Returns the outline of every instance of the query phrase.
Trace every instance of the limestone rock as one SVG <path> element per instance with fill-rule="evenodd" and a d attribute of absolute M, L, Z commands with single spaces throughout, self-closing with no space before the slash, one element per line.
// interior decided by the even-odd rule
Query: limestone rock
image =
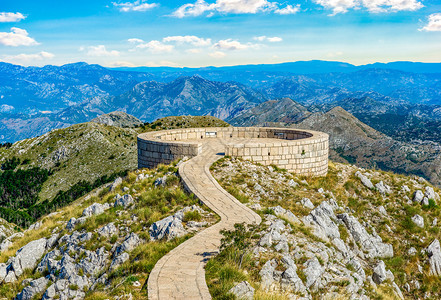
<path fill-rule="evenodd" d="M 138 236 L 137 234 L 132 232 L 127 236 L 123 242 L 117 249 L 115 253 L 118 255 L 123 252 L 129 252 L 131 251 L 139 245 L 140 245 L 142 241 Z"/>
<path fill-rule="evenodd" d="M 317 236 L 326 240 L 329 239 L 340 238 L 340 234 L 337 226 L 334 222 L 336 219 L 333 208 L 328 201 L 323 201 L 321 204 L 311 211 L 309 215 L 303 218 L 303 222 L 307 225 L 314 227 L 314 234 Z"/>
<path fill-rule="evenodd" d="M 156 187 L 161 186 L 165 186 L 167 181 L 167 177 L 165 174 L 163 177 L 159 178 L 154 181 L 154 186 Z"/>
<path fill-rule="evenodd" d="M 114 270 L 115 269 L 125 262 L 125 261 L 129 260 L 129 254 L 126 252 L 124 252 L 112 260 L 110 267 L 110 270 Z"/>
<path fill-rule="evenodd" d="M 104 204 L 96 203 L 95 203 L 90 206 L 84 209 L 82 215 L 84 217 L 89 217 L 94 215 L 98 215 L 104 213 L 105 210 L 109 208 L 109 206 L 107 203 L 103 205 Z"/>
<path fill-rule="evenodd" d="M 122 185 L 122 179 L 123 178 L 119 177 L 115 179 L 114 182 L 110 185 L 109 189 L 110 191 L 114 191 L 121 183 Z"/>
<path fill-rule="evenodd" d="M 373 274 L 372 277 L 373 281 L 377 284 L 380 284 L 387 279 L 387 273 L 385 267 L 385 263 L 382 261 L 380 261 L 375 267 L 373 270 Z"/>
<path fill-rule="evenodd" d="M 306 287 L 311 289 L 316 290 L 320 288 L 320 278 L 324 272 L 324 268 L 320 263 L 316 257 L 310 259 L 304 263 L 304 273 L 306 277 Z"/>
<path fill-rule="evenodd" d="M 278 206 L 274 207 L 270 207 L 269 209 L 273 210 L 274 212 L 277 216 L 286 218 L 289 221 L 295 224 L 301 223 L 300 222 L 300 220 L 289 210 L 287 210 L 281 207 L 281 206 Z"/>
<path fill-rule="evenodd" d="M 149 229 L 150 240 L 160 240 L 164 238 L 168 240 L 185 235 L 187 232 L 183 226 L 181 219 L 173 215 L 165 218 L 152 224 Z"/>
<path fill-rule="evenodd" d="M 235 295 L 237 299 L 242 300 L 253 300 L 254 298 L 254 289 L 247 281 L 243 281 L 238 284 L 229 290 L 229 293 Z"/>
<path fill-rule="evenodd" d="M 441 198 L 440 197 L 438 193 L 436 193 L 432 187 L 427 186 L 425 189 L 425 193 L 424 195 L 429 199 L 431 199 L 437 201 Z"/>
<path fill-rule="evenodd" d="M 15 273 L 17 277 L 21 275 L 24 270 L 31 269 L 35 268 L 39 260 L 43 255 L 46 249 L 47 241 L 45 238 L 40 238 L 42 239 L 32 241 L 18 250 L 15 257 L 11 258 L 10 261 L 11 266 Z"/>
<path fill-rule="evenodd" d="M 419 215 L 416 215 L 411 218 L 411 219 L 414 224 L 421 228 L 424 228 L 424 219 L 423 217 Z"/>
<path fill-rule="evenodd" d="M 389 194 L 392 192 L 391 188 L 386 183 L 385 185 L 383 181 L 381 181 L 375 185 L 375 187 L 380 193 L 384 195 Z"/>
<path fill-rule="evenodd" d="M 369 178 L 361 173 L 362 172 L 358 171 L 355 173 L 355 177 L 356 176 L 361 180 L 362 184 L 366 186 L 366 187 L 370 189 L 374 189 L 374 186 Z"/>
<path fill-rule="evenodd" d="M 276 260 L 274 259 L 273 259 L 266 262 L 259 273 L 259 274 L 261 278 L 261 284 L 263 289 L 266 290 L 270 290 L 272 286 L 275 282 L 274 276 L 274 272 L 278 264 Z"/>
<path fill-rule="evenodd" d="M 421 203 L 422 199 L 423 201 L 424 195 L 421 190 L 417 190 L 417 192 L 416 190 L 413 197 L 413 201 L 416 202 Z"/>
<path fill-rule="evenodd" d="M 49 281 L 49 280 L 44 277 L 42 277 L 37 279 L 30 282 L 30 285 L 24 288 L 21 293 L 18 294 L 15 299 L 18 300 L 30 300 L 34 298 L 37 294 L 44 292 Z"/>
<path fill-rule="evenodd" d="M 337 216 L 340 220 L 341 219 L 351 234 L 355 241 L 360 243 L 363 250 L 369 253 L 366 255 L 371 258 L 378 257 L 382 257 L 384 258 L 389 257 L 393 257 L 393 247 L 389 244 L 383 243 L 381 237 L 377 235 L 372 235 L 368 233 L 364 227 L 360 224 L 356 218 L 345 213 Z"/>
<path fill-rule="evenodd" d="M 114 224 L 115 223 L 109 223 L 104 226 L 98 229 L 97 232 L 100 236 L 104 236 L 108 238 L 109 238 L 118 233 L 118 230 Z"/>
<path fill-rule="evenodd" d="M 432 275 L 441 276 L 441 250 L 440 243 L 438 239 L 435 239 L 427 248 L 426 250 L 428 254 L 429 258 L 430 267 L 430 271 Z"/>
<path fill-rule="evenodd" d="M 129 194 L 126 194 L 122 196 L 122 197 L 118 195 L 114 198 L 116 198 L 114 205 L 114 207 L 121 206 L 125 208 L 126 208 L 132 204 L 134 203 L 134 201 L 133 197 Z"/>
<path fill-rule="evenodd" d="M 314 205 L 309 198 L 304 198 L 302 199 L 301 200 L 301 204 L 305 207 L 310 209 L 314 209 L 315 206 Z"/>

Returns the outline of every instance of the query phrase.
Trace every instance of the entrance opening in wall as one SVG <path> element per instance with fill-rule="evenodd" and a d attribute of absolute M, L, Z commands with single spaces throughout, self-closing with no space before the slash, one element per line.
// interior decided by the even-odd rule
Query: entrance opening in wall
<path fill-rule="evenodd" d="M 215 137 L 213 138 L 217 137 L 217 132 L 206 132 L 205 135 L 207 138 L 211 137 Z"/>
<path fill-rule="evenodd" d="M 285 139 L 285 134 L 282 132 L 274 132 L 275 137 L 279 139 Z"/>

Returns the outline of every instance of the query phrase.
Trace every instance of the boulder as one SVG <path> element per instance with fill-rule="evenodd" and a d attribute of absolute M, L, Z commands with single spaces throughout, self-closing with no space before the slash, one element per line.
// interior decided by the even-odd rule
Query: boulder
<path fill-rule="evenodd" d="M 430 269 L 431 274 L 437 276 L 441 276 L 441 249 L 440 244 L 438 239 L 435 239 L 426 249 L 427 253 L 429 257 Z"/>
<path fill-rule="evenodd" d="M 30 282 L 30 285 L 24 288 L 21 293 L 18 294 L 15 299 L 18 300 L 29 300 L 34 299 L 35 296 L 45 291 L 49 280 L 44 277 L 42 277 L 37 279 Z"/>
<path fill-rule="evenodd" d="M 90 217 L 94 215 L 98 215 L 104 213 L 104 211 L 108 209 L 109 207 L 109 206 L 106 202 L 106 204 L 95 203 L 90 206 L 84 209 L 82 215 L 84 217 Z"/>
<path fill-rule="evenodd" d="M 124 252 L 122 253 L 113 259 L 110 266 L 110 270 L 114 270 L 115 269 L 121 265 L 128 260 L 129 260 L 129 254 L 126 252 Z"/>
<path fill-rule="evenodd" d="M 296 271 L 297 271 L 297 267 L 295 263 L 292 258 L 288 255 L 284 255 L 281 260 L 282 262 L 286 268 L 286 270 L 282 273 L 282 277 L 281 281 L 282 287 L 287 288 L 285 289 L 291 290 L 297 293 L 302 293 L 302 294 L 306 293 L 306 288 L 302 281 L 299 277 Z"/>
<path fill-rule="evenodd" d="M 373 274 L 372 277 L 373 281 L 377 284 L 380 284 L 387 279 L 387 274 L 385 266 L 385 263 L 382 261 L 380 261 L 375 267 L 373 270 Z"/>
<path fill-rule="evenodd" d="M 119 177 L 118 178 L 117 177 L 111 185 L 110 185 L 109 189 L 111 192 L 115 190 L 121 183 L 122 185 L 122 179 L 123 178 Z"/>
<path fill-rule="evenodd" d="M 156 187 L 161 186 L 165 186 L 167 181 L 167 177 L 165 174 L 163 177 L 157 178 L 154 182 L 154 186 Z"/>
<path fill-rule="evenodd" d="M 266 262 L 260 271 L 259 274 L 261 278 L 261 285 L 264 290 L 270 290 L 272 286 L 276 281 L 274 277 L 274 272 L 278 264 L 276 260 L 274 259 L 273 259 Z"/>
<path fill-rule="evenodd" d="M 326 270 L 325 269 L 320 263 L 316 257 L 312 257 L 314 258 L 310 259 L 304 263 L 304 270 L 303 270 L 306 277 L 306 287 L 315 290 L 319 289 L 321 284 L 320 282 L 320 278 L 324 272 Z"/>
<path fill-rule="evenodd" d="M 340 238 L 340 235 L 338 227 L 334 222 L 336 219 L 333 208 L 328 201 L 323 201 L 322 203 L 311 211 L 309 215 L 303 218 L 304 225 L 312 226 L 314 229 L 314 234 L 320 238 L 327 240 L 328 239 Z"/>
<path fill-rule="evenodd" d="M 282 206 L 277 206 L 275 207 L 270 207 L 269 209 L 273 210 L 276 215 L 280 217 L 286 218 L 289 222 L 296 224 L 300 224 L 300 220 L 289 210 L 287 210 L 281 207 Z"/>
<path fill-rule="evenodd" d="M 290 187 L 294 187 L 294 188 L 298 186 L 298 182 L 297 184 L 293 179 L 290 179 L 288 183 L 288 184 Z"/>
<path fill-rule="evenodd" d="M 77 225 L 82 224 L 84 224 L 86 221 L 87 217 L 81 217 L 77 219 L 74 217 L 73 217 L 67 222 L 66 227 L 66 229 L 70 231 L 73 231 Z"/>
<path fill-rule="evenodd" d="M 7 274 L 7 265 L 3 263 L 0 263 L 0 284 L 2 283 L 5 278 Z"/>
<path fill-rule="evenodd" d="M 253 300 L 254 298 L 254 289 L 247 281 L 243 281 L 238 284 L 229 290 L 229 293 L 235 295 L 236 298 L 240 300 Z"/>
<path fill-rule="evenodd" d="M 440 199 L 440 196 L 436 193 L 432 187 L 427 186 L 425 189 L 425 191 L 424 195 L 429 199 L 431 199 L 437 201 Z"/>
<path fill-rule="evenodd" d="M 362 184 L 366 186 L 366 187 L 370 189 L 374 189 L 374 186 L 369 178 L 361 173 L 362 172 L 358 171 L 355 173 L 355 177 L 356 176 L 361 180 Z"/>
<path fill-rule="evenodd" d="M 411 219 L 414 224 L 421 228 L 424 228 L 424 219 L 423 217 L 419 215 L 416 215 L 411 218 Z"/>
<path fill-rule="evenodd" d="M 375 186 L 375 187 L 380 193 L 384 195 L 389 194 L 392 192 L 390 186 L 389 186 L 382 181 L 378 182 Z"/>
<path fill-rule="evenodd" d="M 109 223 L 104 226 L 98 229 L 97 232 L 100 236 L 104 236 L 108 238 L 109 238 L 118 233 L 118 229 L 117 228 L 114 224 L 115 223 Z"/>
<path fill-rule="evenodd" d="M 26 245 L 21 248 L 16 252 L 16 256 L 10 259 L 10 264 L 9 268 L 14 270 L 16 277 L 20 276 L 24 270 L 30 269 L 34 269 L 41 258 L 44 254 L 46 250 L 47 241 L 44 237 L 40 239 L 36 240 L 30 242 Z"/>
<path fill-rule="evenodd" d="M 156 222 L 151 225 L 149 229 L 150 240 L 160 240 L 165 239 L 170 240 L 179 237 L 183 236 L 188 233 L 183 226 L 182 222 L 182 218 L 177 217 L 179 216 L 172 215 Z"/>
<path fill-rule="evenodd" d="M 309 198 L 304 198 L 302 199 L 301 200 L 301 204 L 305 207 L 310 209 L 314 209 L 315 206 L 314 205 Z"/>
<path fill-rule="evenodd" d="M 114 257 L 124 252 L 129 252 L 131 251 L 139 245 L 140 245 L 142 241 L 137 234 L 132 232 L 127 236 L 121 245 L 117 247 Z"/>
<path fill-rule="evenodd" d="M 127 195 L 123 195 L 122 197 L 118 195 L 114 198 L 116 198 L 114 205 L 114 207 L 121 206 L 125 208 L 126 208 L 135 202 L 134 201 L 133 197 L 129 194 L 125 194 Z"/>
<path fill-rule="evenodd" d="M 421 190 L 417 190 L 417 192 L 416 190 L 413 197 L 413 201 L 416 202 L 421 203 L 422 199 L 423 201 L 424 195 Z"/>

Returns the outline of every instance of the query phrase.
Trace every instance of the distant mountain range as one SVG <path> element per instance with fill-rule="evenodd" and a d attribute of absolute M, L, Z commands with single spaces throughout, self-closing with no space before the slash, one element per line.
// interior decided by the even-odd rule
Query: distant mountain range
<path fill-rule="evenodd" d="M 361 66 L 354 66 L 346 63 L 319 61 L 311 61 L 269 65 L 253 65 L 216 68 L 212 67 L 191 69 L 187 68 L 109 69 L 100 66 L 83 63 L 68 64 L 60 67 L 48 66 L 42 68 L 18 66 L 0 62 L 0 143 L 15 141 L 43 134 L 53 129 L 89 121 L 101 115 L 118 110 L 128 113 L 144 122 L 149 122 L 162 117 L 173 115 L 212 115 L 224 120 L 231 120 L 247 111 L 249 118 L 261 117 L 265 115 L 266 106 L 258 113 L 249 110 L 268 100 L 289 98 L 302 105 L 311 113 L 327 111 L 336 106 L 341 106 L 369 125 L 397 139 L 408 140 L 419 138 L 438 141 L 441 136 L 441 73 L 435 72 L 441 64 L 430 64 L 402 62 Z M 298 112 L 287 101 L 283 116 L 272 116 L 274 120 L 289 119 Z"/>

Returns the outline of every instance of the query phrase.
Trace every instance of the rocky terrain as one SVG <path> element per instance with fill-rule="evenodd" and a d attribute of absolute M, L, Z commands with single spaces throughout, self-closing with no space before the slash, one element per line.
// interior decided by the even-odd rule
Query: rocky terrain
<path fill-rule="evenodd" d="M 8 239 L 8 247 L 4 247 L 5 241 L 1 244 L 0 269 L 0 296 L 10 299 L 103 299 L 111 296 L 115 299 L 138 299 L 146 297 L 146 280 L 156 261 L 173 248 L 193 234 L 216 221 L 216 217 L 204 207 L 199 206 L 194 198 L 184 192 L 177 176 L 175 166 L 163 166 L 153 170 L 141 170 L 129 173 L 125 179 L 119 178 L 112 183 L 82 197 L 69 206 L 41 219 L 27 230 Z"/>
<path fill-rule="evenodd" d="M 440 232 L 438 222 L 440 217 L 439 192 L 421 177 L 408 177 L 365 169 L 343 164 L 331 164 L 327 178 L 297 177 L 273 167 L 267 167 L 236 159 L 226 158 L 216 163 L 212 170 L 221 185 L 265 218 L 261 225 L 246 229 L 238 225 L 235 231 L 226 232 L 221 253 L 207 265 L 207 281 L 214 299 L 223 299 L 232 294 L 245 299 L 253 299 L 253 295 L 258 299 L 358 299 L 438 299 L 440 295 L 440 276 L 441 251 L 439 245 Z"/>
<path fill-rule="evenodd" d="M 117 111 L 101 115 L 90 121 L 93 122 L 103 124 L 111 126 L 115 126 L 123 128 L 140 127 L 138 126 L 143 125 L 143 122 L 133 116 L 123 112 Z"/>

